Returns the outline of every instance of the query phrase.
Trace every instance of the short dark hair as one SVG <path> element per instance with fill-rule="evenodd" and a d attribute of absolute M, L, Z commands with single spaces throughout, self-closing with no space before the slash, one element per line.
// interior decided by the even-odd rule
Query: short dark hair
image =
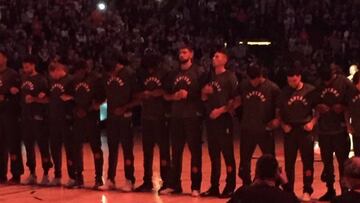
<path fill-rule="evenodd" d="M 272 179 L 276 178 L 279 168 L 278 162 L 274 156 L 270 154 L 266 154 L 262 156 L 261 156 L 257 162 L 256 165 L 256 177 L 262 179 L 262 180 L 267 179 Z"/>
<path fill-rule="evenodd" d="M 287 77 L 300 76 L 302 75 L 302 71 L 301 68 L 297 67 L 289 67 L 291 68 L 287 68 L 286 73 L 286 75 Z"/>
<path fill-rule="evenodd" d="M 35 65 L 37 62 L 36 58 L 34 56 L 30 55 L 27 56 L 23 59 L 22 63 L 26 63 L 33 64 Z"/>
<path fill-rule="evenodd" d="M 77 61 L 74 66 L 73 69 L 74 73 L 75 72 L 79 70 L 83 70 L 88 68 L 88 65 L 86 61 L 82 59 L 78 61 Z"/>
<path fill-rule="evenodd" d="M 360 79 L 360 73 L 358 70 L 353 76 L 352 80 L 354 85 L 358 84 Z"/>
<path fill-rule="evenodd" d="M 192 45 L 188 43 L 183 43 L 185 44 L 180 45 L 178 50 L 185 49 L 189 50 L 190 52 L 194 52 L 194 49 Z"/>
<path fill-rule="evenodd" d="M 253 64 L 249 64 L 247 68 L 247 74 L 251 80 L 252 79 L 253 79 L 263 76 L 263 68 L 259 65 L 255 63 L 251 63 Z"/>
<path fill-rule="evenodd" d="M 222 48 L 223 49 L 218 49 L 214 52 L 216 53 L 220 53 L 224 55 L 228 58 L 229 58 L 229 55 L 227 50 Z"/>
<path fill-rule="evenodd" d="M 318 74 L 321 80 L 324 81 L 330 81 L 333 75 L 333 69 L 332 71 L 330 67 L 323 67 L 319 69 Z"/>

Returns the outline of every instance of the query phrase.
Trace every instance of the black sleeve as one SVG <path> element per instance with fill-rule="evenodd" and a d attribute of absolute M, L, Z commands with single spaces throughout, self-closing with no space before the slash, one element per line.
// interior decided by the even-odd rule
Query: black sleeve
<path fill-rule="evenodd" d="M 345 89 L 343 101 L 343 105 L 347 106 L 348 104 L 349 98 L 355 87 L 348 78 L 344 78 L 345 82 Z"/>
<path fill-rule="evenodd" d="M 94 98 L 95 102 L 99 103 L 103 103 L 106 99 L 105 89 L 104 84 L 102 77 L 98 76 L 96 76 L 94 83 L 95 83 L 94 86 L 94 94 L 95 94 Z"/>
<path fill-rule="evenodd" d="M 236 97 L 237 96 L 238 84 L 239 86 L 237 78 L 235 75 L 235 74 L 230 74 L 229 82 L 230 88 L 230 99 L 232 99 Z"/>
<path fill-rule="evenodd" d="M 164 89 L 168 94 L 172 94 L 174 93 L 173 90 L 173 82 L 177 72 L 175 71 L 171 71 L 167 73 L 164 79 Z"/>
<path fill-rule="evenodd" d="M 278 99 L 280 95 L 281 91 L 279 87 L 274 83 L 272 85 L 272 91 L 271 89 L 272 97 L 273 101 L 275 101 L 275 103 Z"/>

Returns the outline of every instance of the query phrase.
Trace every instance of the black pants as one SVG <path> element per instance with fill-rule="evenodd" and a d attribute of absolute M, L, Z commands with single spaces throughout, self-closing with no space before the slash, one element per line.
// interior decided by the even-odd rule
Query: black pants
<path fill-rule="evenodd" d="M 109 151 L 109 156 L 108 160 L 109 164 L 108 173 L 108 179 L 114 181 L 116 174 L 118 158 L 119 142 L 121 142 L 123 149 L 124 163 L 125 175 L 126 179 L 132 181 L 133 183 L 135 182 L 134 171 L 134 163 L 133 146 L 133 142 L 132 125 L 131 118 L 115 117 L 109 117 L 107 121 L 107 140 Z"/>
<path fill-rule="evenodd" d="M 68 174 L 71 179 L 76 179 L 77 176 L 76 171 L 76 166 L 74 162 L 73 149 L 74 148 L 73 143 L 73 135 L 71 122 L 69 120 L 55 119 L 50 119 L 50 146 L 52 158 L 54 163 L 55 173 L 55 178 L 62 178 L 62 146 L 64 142 L 64 145 L 66 154 L 66 158 Z"/>
<path fill-rule="evenodd" d="M 219 187 L 219 182 L 221 171 L 221 152 L 225 161 L 227 174 L 226 183 L 228 187 L 235 189 L 236 185 L 236 168 L 234 155 L 233 138 L 233 127 L 232 118 L 229 114 L 225 114 L 214 120 L 208 119 L 206 122 L 208 142 L 208 149 L 211 162 L 211 187 Z"/>
<path fill-rule="evenodd" d="M 191 156 L 191 182 L 192 180 L 191 189 L 194 190 L 200 190 L 201 186 L 202 176 L 202 146 L 201 125 L 201 121 L 198 117 L 191 118 L 171 118 L 171 135 L 172 157 L 172 165 L 171 180 L 172 188 L 176 189 L 181 187 L 181 181 L 182 165 L 183 153 L 186 142 L 190 150 Z"/>
<path fill-rule="evenodd" d="M 18 118 L 12 115 L 0 115 L 0 181 L 6 181 L 7 179 L 8 160 L 10 154 L 10 169 L 13 177 L 20 177 L 24 172 L 24 168 L 22 159 L 21 146 L 21 132 L 19 129 L 19 123 Z"/>
<path fill-rule="evenodd" d="M 74 162 L 78 171 L 77 172 L 79 176 L 78 178 L 82 179 L 83 165 L 83 144 L 85 139 L 89 140 L 90 145 L 93 155 L 94 162 L 95 166 L 95 178 L 98 180 L 102 179 L 103 173 L 103 163 L 104 161 L 103 156 L 103 152 L 101 148 L 101 132 L 99 124 L 99 111 L 88 112 L 88 114 L 83 118 L 75 118 L 74 123 L 74 144 L 73 142 L 74 150 Z"/>
<path fill-rule="evenodd" d="M 354 135 L 353 133 L 353 145 L 355 156 L 360 156 L 360 134 L 355 133 Z"/>
<path fill-rule="evenodd" d="M 303 126 L 297 126 L 292 129 L 289 133 L 284 135 L 284 142 L 285 164 L 285 169 L 288 180 L 288 184 L 283 188 L 289 192 L 294 192 L 295 170 L 295 166 L 298 150 L 300 151 L 301 158 L 303 166 L 303 192 L 311 194 L 313 193 L 312 182 L 313 184 L 314 160 L 314 140 L 312 135 L 308 132 L 303 129 Z"/>
<path fill-rule="evenodd" d="M 53 165 L 51 161 L 49 145 L 49 134 L 48 127 L 47 123 L 43 120 L 36 120 L 32 118 L 23 118 L 22 123 L 23 139 L 26 151 L 27 160 L 26 164 L 29 169 L 31 174 L 35 174 L 36 163 L 35 148 L 35 142 L 38 145 L 40 152 L 42 163 L 42 167 L 45 175 L 47 175 L 49 170 Z"/>
<path fill-rule="evenodd" d="M 256 132 L 252 130 L 248 130 L 243 127 L 240 134 L 240 159 L 239 176 L 242 180 L 244 185 L 249 185 L 252 183 L 251 174 L 251 162 L 252 156 L 258 144 L 263 154 L 270 154 L 275 155 L 275 145 L 274 138 L 271 132 L 265 130 Z"/>
<path fill-rule="evenodd" d="M 321 176 L 321 180 L 326 183 L 326 184 L 329 189 L 333 189 L 333 185 L 335 181 L 334 169 L 333 160 L 333 153 L 335 152 L 336 157 L 338 162 L 340 179 L 340 184 L 343 177 L 344 166 L 344 162 L 348 159 L 348 157 L 350 150 L 350 139 L 348 133 L 345 132 L 337 134 L 323 134 L 319 133 L 319 144 L 321 152 L 321 156 L 324 167 L 323 172 Z M 343 190 L 345 188 L 342 186 Z"/>
<path fill-rule="evenodd" d="M 152 170 L 154 147 L 156 143 L 159 147 L 160 155 L 160 174 L 164 185 L 168 185 L 168 179 L 170 168 L 170 142 L 168 128 L 168 124 L 164 118 L 160 118 L 159 120 L 155 120 L 143 119 L 142 122 L 143 129 L 142 142 L 144 161 L 144 179 L 143 177 L 144 183 L 151 184 L 152 180 L 153 170 Z"/>

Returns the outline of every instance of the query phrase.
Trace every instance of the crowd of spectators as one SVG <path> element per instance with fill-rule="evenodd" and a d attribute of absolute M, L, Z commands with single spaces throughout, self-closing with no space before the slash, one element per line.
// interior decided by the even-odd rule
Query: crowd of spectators
<path fill-rule="evenodd" d="M 262 61 L 269 69 L 269 74 L 277 80 L 277 74 L 281 75 L 282 68 L 299 65 L 309 72 L 315 74 L 317 68 L 327 65 L 336 60 L 345 70 L 351 65 L 359 63 L 360 37 L 360 0 L 194 0 L 104 0 L 108 8 L 102 11 L 96 7 L 100 0 L 0 0 L 0 48 L 9 51 L 11 58 L 9 65 L 17 70 L 21 65 L 21 59 L 28 54 L 36 55 L 39 60 L 39 67 L 41 71 L 46 70 L 50 59 L 57 55 L 65 57 L 69 64 L 73 64 L 80 58 L 91 60 L 96 70 L 103 70 L 114 55 L 120 53 L 128 58 L 135 69 L 140 66 L 142 56 L 149 51 L 154 51 L 160 54 L 166 67 L 171 68 L 176 67 L 176 55 L 177 47 L 182 43 L 190 43 L 194 46 L 197 60 L 205 67 L 209 68 L 211 61 L 211 54 L 217 48 L 226 46 L 232 57 L 229 67 L 240 74 L 248 61 L 249 55 L 258 56 L 262 48 L 253 49 L 245 44 L 240 45 L 238 41 L 257 40 L 268 40 L 272 42 L 271 47 L 263 48 L 268 58 L 258 57 L 258 61 Z"/>

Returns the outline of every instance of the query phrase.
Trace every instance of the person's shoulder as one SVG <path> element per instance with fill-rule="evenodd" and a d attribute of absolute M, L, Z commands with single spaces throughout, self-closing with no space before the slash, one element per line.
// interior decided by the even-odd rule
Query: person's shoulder
<path fill-rule="evenodd" d="M 308 83 L 304 83 L 304 86 L 305 90 L 306 90 L 310 92 L 315 90 L 316 88 L 316 87 Z"/>

